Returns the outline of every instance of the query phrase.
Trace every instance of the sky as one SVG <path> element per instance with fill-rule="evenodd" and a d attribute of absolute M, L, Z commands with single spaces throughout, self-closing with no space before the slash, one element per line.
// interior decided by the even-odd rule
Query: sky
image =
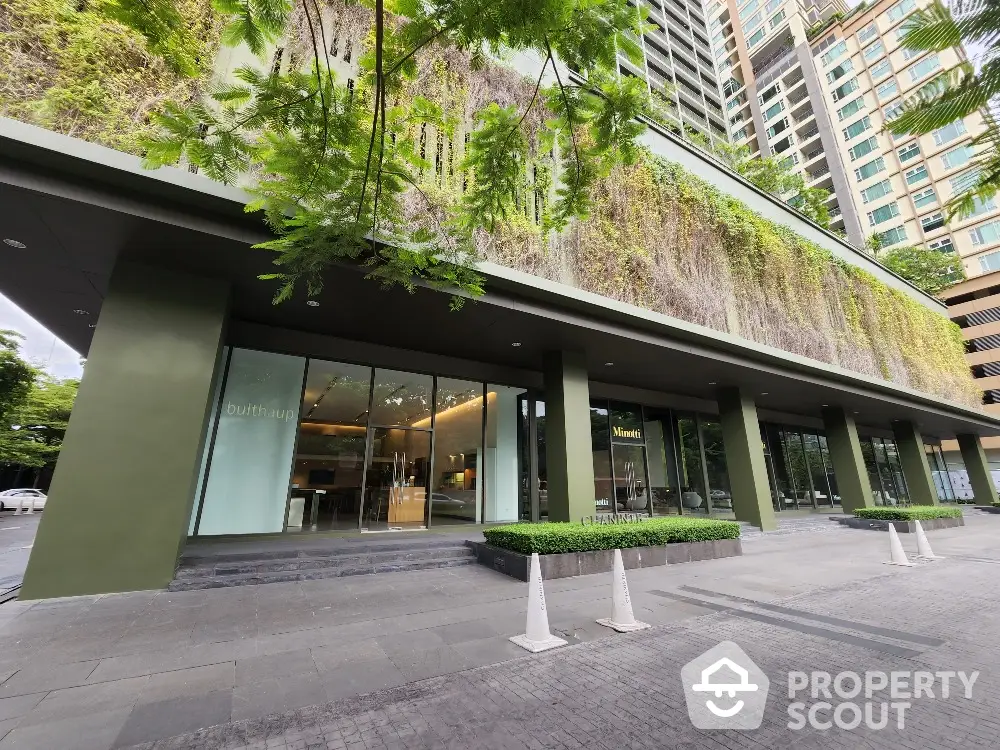
<path fill-rule="evenodd" d="M 0 294 L 0 329 L 8 329 L 17 331 L 23 334 L 25 338 L 21 346 L 20 355 L 34 365 L 59 378 L 79 378 L 82 374 L 79 355 L 7 298 Z"/>

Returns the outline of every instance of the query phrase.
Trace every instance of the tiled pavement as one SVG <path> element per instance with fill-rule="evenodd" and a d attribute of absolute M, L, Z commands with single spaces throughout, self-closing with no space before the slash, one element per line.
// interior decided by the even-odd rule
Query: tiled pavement
<path fill-rule="evenodd" d="M 376 577 L 177 593 L 152 592 L 0 606 L 0 735 L 0 748 L 100 749 L 152 742 L 158 748 L 596 747 L 883 747 L 986 747 L 984 737 L 996 737 L 996 656 L 991 650 L 1000 598 L 993 583 L 1000 565 L 994 542 L 999 517 L 970 518 L 967 528 L 933 532 L 930 540 L 950 559 L 909 569 L 884 567 L 886 535 L 840 528 L 833 532 L 748 539 L 744 557 L 629 572 L 636 615 L 657 627 L 631 635 L 612 634 L 592 622 L 609 611 L 607 576 L 559 580 L 546 584 L 551 623 L 575 645 L 541 655 L 528 657 L 505 638 L 523 630 L 525 585 L 481 568 L 389 574 Z M 784 731 L 786 700 L 771 700 L 764 729 L 752 734 L 696 733 L 690 728 L 678 679 L 680 665 L 723 638 L 735 639 L 770 674 L 779 693 L 788 669 L 839 669 L 977 668 L 983 671 L 974 702 L 916 703 L 906 732 L 801 734 Z M 782 604 L 767 609 L 734 597 Z"/>

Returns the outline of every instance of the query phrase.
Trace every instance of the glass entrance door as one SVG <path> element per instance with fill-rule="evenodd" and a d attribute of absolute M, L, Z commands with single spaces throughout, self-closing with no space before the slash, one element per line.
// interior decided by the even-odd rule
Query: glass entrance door
<path fill-rule="evenodd" d="M 612 448 L 616 507 L 618 513 L 649 513 L 649 495 L 646 480 L 646 471 L 645 448 L 638 445 L 614 444 Z"/>
<path fill-rule="evenodd" d="M 425 430 L 387 427 L 373 427 L 369 431 L 367 467 L 360 529 L 369 531 L 419 529 L 427 526 L 427 503 L 429 491 L 431 444 L 431 433 Z"/>

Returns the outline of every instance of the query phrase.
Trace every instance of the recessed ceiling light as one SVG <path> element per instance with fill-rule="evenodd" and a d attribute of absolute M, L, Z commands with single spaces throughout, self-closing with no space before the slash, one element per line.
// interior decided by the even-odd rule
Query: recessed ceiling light
<path fill-rule="evenodd" d="M 9 238 L 6 238 L 2 241 L 9 246 L 19 249 L 26 249 L 26 245 L 23 243 L 17 240 Z"/>
<path fill-rule="evenodd" d="M 712 386 L 717 385 L 717 382 L 715 381 L 711 381 L 707 384 Z"/>
<path fill-rule="evenodd" d="M 306 304 L 311 307 L 318 307 L 320 303 L 318 301 L 314 300 L 307 300 Z"/>
<path fill-rule="evenodd" d="M 821 407 L 828 407 L 828 404 L 821 404 Z"/>
<path fill-rule="evenodd" d="M 515 347 L 519 347 L 523 344 L 520 342 L 512 342 L 512 346 Z"/>
<path fill-rule="evenodd" d="M 615 363 L 608 361 L 610 362 L 604 362 L 605 366 L 613 366 L 614 364 Z"/>
<path fill-rule="evenodd" d="M 768 395 L 768 392 L 763 392 L 759 395 L 765 396 Z"/>
<path fill-rule="evenodd" d="M 73 312 L 78 315 L 89 315 L 89 311 L 82 309 L 74 309 Z"/>
<path fill-rule="evenodd" d="M 96 328 L 97 323 L 92 323 L 91 325 L 90 323 L 88 327 L 92 329 Z"/>

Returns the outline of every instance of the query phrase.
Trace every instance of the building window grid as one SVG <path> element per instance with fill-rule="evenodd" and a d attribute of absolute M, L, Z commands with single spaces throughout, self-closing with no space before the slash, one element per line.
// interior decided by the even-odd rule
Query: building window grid
<path fill-rule="evenodd" d="M 881 39 L 880 39 L 865 48 L 861 53 L 866 61 L 871 61 L 872 59 L 883 55 L 885 49 Z"/>
<path fill-rule="evenodd" d="M 879 157 L 855 169 L 855 174 L 858 181 L 863 181 L 885 170 L 885 162 L 883 157 Z"/>
<path fill-rule="evenodd" d="M 922 181 L 928 178 L 928 172 L 925 165 L 920 165 L 907 171 L 906 171 L 904 176 L 908 185 L 912 185 Z"/>
<path fill-rule="evenodd" d="M 989 245 L 1000 241 L 1000 220 L 995 220 L 969 230 L 970 237 L 974 246 Z M 999 264 L 996 269 L 986 269 L 989 270 L 996 270 L 1000 269 Z M 991 255 L 1000 256 L 1000 252 Z"/>
<path fill-rule="evenodd" d="M 967 144 L 964 144 L 941 155 L 942 164 L 945 169 L 951 169 L 965 164 L 971 159 L 973 154 L 971 146 Z"/>
<path fill-rule="evenodd" d="M 911 66 L 908 71 L 911 81 L 916 81 L 922 79 L 932 72 L 940 68 L 940 60 L 939 56 L 935 54 L 920 61 Z"/>
<path fill-rule="evenodd" d="M 849 149 L 849 154 L 852 161 L 870 153 L 876 149 L 878 145 L 877 139 L 874 135 Z"/>
<path fill-rule="evenodd" d="M 889 179 L 885 179 L 861 191 L 864 204 L 870 203 L 884 197 L 892 192 L 891 183 Z"/>
<path fill-rule="evenodd" d="M 922 208 L 937 202 L 937 196 L 933 187 L 933 186 L 916 192 L 911 195 L 915 208 Z"/>
<path fill-rule="evenodd" d="M 936 145 L 943 145 L 966 133 L 966 128 L 963 120 L 958 120 L 932 132 L 933 139 Z"/>
<path fill-rule="evenodd" d="M 888 59 L 884 59 L 869 67 L 869 73 L 873 81 L 879 81 L 891 72 L 891 64 Z"/>
<path fill-rule="evenodd" d="M 843 129 L 844 138 L 849 141 L 854 139 L 867 130 L 871 129 L 871 122 L 870 117 L 866 115 Z"/>
<path fill-rule="evenodd" d="M 894 201 L 871 211 L 867 215 L 869 221 L 869 225 L 873 227 L 899 215 L 898 202 Z"/>
<path fill-rule="evenodd" d="M 877 86 L 876 91 L 876 95 L 879 100 L 888 98 L 895 95 L 898 91 L 898 86 L 895 79 L 891 79 Z"/>
<path fill-rule="evenodd" d="M 865 106 L 863 97 L 858 97 L 842 107 L 837 111 L 839 121 L 842 121 L 862 110 Z"/>

